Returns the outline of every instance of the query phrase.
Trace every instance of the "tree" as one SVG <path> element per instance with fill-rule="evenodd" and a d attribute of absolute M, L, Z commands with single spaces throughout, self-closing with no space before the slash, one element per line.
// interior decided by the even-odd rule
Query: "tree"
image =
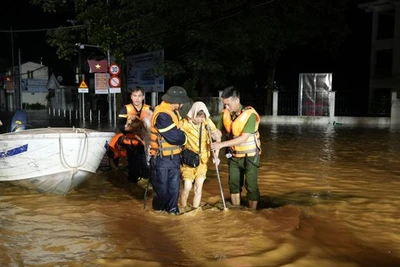
<path fill-rule="evenodd" d="M 72 28 L 61 28 L 48 32 L 48 42 L 57 48 L 58 57 L 66 58 L 76 54 L 74 43 L 88 43 L 98 45 L 104 49 L 110 48 L 121 66 L 129 54 L 165 49 L 166 58 L 163 75 L 172 83 L 183 84 L 189 91 L 204 95 L 208 95 L 231 84 L 239 84 L 243 81 L 257 81 L 258 89 L 265 99 L 265 114 L 270 114 L 273 84 L 275 79 L 276 66 L 282 54 L 289 48 L 302 45 L 317 46 L 334 53 L 348 32 L 345 20 L 346 0 L 230 0 L 221 1 L 203 0 L 161 0 L 157 1 L 145 0 L 104 0 L 100 1 L 88 0 L 32 0 L 33 4 L 41 5 L 44 10 L 50 12 L 68 12 L 77 26 Z M 246 83 L 247 90 L 254 85 Z"/>

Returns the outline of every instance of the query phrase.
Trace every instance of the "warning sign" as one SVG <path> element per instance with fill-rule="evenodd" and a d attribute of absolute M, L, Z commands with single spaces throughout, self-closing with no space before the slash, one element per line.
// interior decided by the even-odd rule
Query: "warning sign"
<path fill-rule="evenodd" d="M 88 87 L 84 80 L 83 79 L 79 86 L 79 88 L 88 88 Z"/>
<path fill-rule="evenodd" d="M 89 92 L 88 87 L 84 80 L 82 80 L 82 82 L 80 84 L 78 89 L 78 93 L 87 93 Z"/>

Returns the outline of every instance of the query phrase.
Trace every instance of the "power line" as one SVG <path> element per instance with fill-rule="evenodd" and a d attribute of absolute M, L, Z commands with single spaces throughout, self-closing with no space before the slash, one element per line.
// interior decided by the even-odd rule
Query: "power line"
<path fill-rule="evenodd" d="M 0 33 L 19 33 L 36 32 L 41 32 L 58 29 L 65 29 L 80 28 L 85 26 L 83 25 L 77 25 L 73 26 L 69 26 L 53 28 L 48 28 L 36 29 L 18 30 L 0 30 Z"/>

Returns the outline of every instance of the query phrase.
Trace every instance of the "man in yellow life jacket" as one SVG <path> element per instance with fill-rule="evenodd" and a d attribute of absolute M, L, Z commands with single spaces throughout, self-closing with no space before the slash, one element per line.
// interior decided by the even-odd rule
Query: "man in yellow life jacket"
<path fill-rule="evenodd" d="M 240 206 L 241 198 L 241 191 L 244 184 L 247 192 L 246 196 L 250 209 L 256 209 L 260 196 L 258 184 L 258 170 L 260 163 L 261 146 L 258 128 L 259 128 L 260 118 L 259 114 L 251 106 L 245 107 L 240 102 L 240 93 L 236 88 L 231 86 L 225 89 L 221 95 L 222 101 L 225 108 L 222 112 L 220 119 L 217 124 L 217 128 L 224 131 L 228 135 L 228 140 L 221 142 L 215 142 L 211 144 L 211 149 L 218 150 L 224 147 L 228 148 L 227 156 L 229 159 L 228 163 L 229 179 L 229 187 L 231 199 L 231 203 L 235 206 Z"/>
<path fill-rule="evenodd" d="M 148 179 L 149 177 L 149 163 L 147 162 L 147 158 L 145 146 L 145 141 L 143 140 L 149 139 L 150 131 L 148 126 L 146 130 L 145 119 L 150 120 L 152 113 L 151 106 L 144 103 L 144 90 L 140 87 L 136 87 L 131 90 L 130 97 L 131 103 L 123 106 L 120 111 L 118 117 L 118 128 L 125 136 L 118 142 L 122 145 L 126 147 L 126 151 L 128 163 L 128 182 L 137 183 L 141 178 Z"/>
<path fill-rule="evenodd" d="M 172 86 L 162 97 L 162 101 L 159 105 L 155 107 L 153 115 L 151 119 L 150 147 L 151 157 L 150 161 L 151 171 L 150 177 L 154 193 L 154 197 L 152 203 L 152 208 L 157 212 L 167 212 L 173 215 L 179 215 L 178 201 L 180 188 L 181 146 L 185 144 L 187 139 L 186 135 L 180 128 L 180 122 L 181 118 L 179 111 L 185 103 L 190 101 L 185 89 L 179 86 Z"/>

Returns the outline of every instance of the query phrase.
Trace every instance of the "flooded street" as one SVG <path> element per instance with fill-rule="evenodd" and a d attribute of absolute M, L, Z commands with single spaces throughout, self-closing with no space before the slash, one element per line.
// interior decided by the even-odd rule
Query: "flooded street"
<path fill-rule="evenodd" d="M 215 166 L 210 162 L 208 176 L 203 188 L 204 209 L 175 216 L 154 213 L 151 208 L 151 193 L 145 204 L 143 187 L 128 184 L 123 170 L 100 168 L 97 174 L 66 196 L 51 196 L 30 191 L 4 183 L 0 183 L 0 266 L 239 266 L 322 266 L 326 267 L 387 266 L 400 266 L 400 128 L 354 127 L 343 125 L 263 125 L 261 129 L 262 143 L 261 167 L 259 173 L 259 182 L 261 194 L 258 210 L 238 209 L 221 209 L 222 203 Z M 224 158 L 219 167 L 225 200 L 229 203 L 227 164 Z M 192 202 L 193 191 L 188 199 Z"/>

